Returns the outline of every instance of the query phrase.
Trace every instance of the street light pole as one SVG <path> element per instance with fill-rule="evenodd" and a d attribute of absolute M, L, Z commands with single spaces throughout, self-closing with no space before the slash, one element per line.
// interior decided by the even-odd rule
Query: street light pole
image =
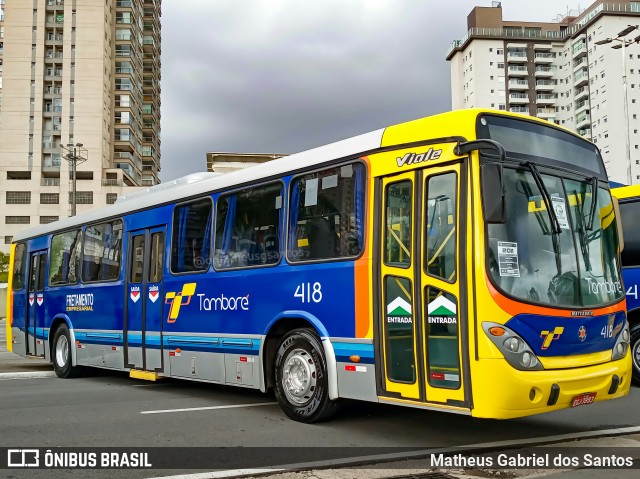
<path fill-rule="evenodd" d="M 627 182 L 629 186 L 633 183 L 632 164 L 630 145 L 630 135 L 629 131 L 630 127 L 629 118 L 627 94 L 627 80 L 626 57 L 626 47 L 634 43 L 640 43 L 640 35 L 632 40 L 628 40 L 624 37 L 638 28 L 638 25 L 629 25 L 614 38 L 608 38 L 594 43 L 597 45 L 602 45 L 614 42 L 619 42 L 612 46 L 613 49 L 621 49 L 622 55 L 622 61 L 623 99 L 623 103 L 625 123 L 624 129 L 625 133 L 625 140 L 627 163 Z"/>
<path fill-rule="evenodd" d="M 71 206 L 71 211 L 70 216 L 76 216 L 76 206 L 77 202 L 76 193 L 76 187 L 77 165 L 88 160 L 88 150 L 83 148 L 83 143 L 77 143 L 75 144 L 69 143 L 65 146 L 61 144 L 60 147 L 62 150 L 67 152 L 63 157 L 69 162 L 71 170 L 72 191 Z"/>

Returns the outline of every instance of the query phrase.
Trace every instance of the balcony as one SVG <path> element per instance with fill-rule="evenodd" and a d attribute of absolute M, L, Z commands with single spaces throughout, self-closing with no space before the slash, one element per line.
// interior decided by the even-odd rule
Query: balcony
<path fill-rule="evenodd" d="M 551 77 L 555 74 L 555 69 L 551 67 L 537 66 L 535 70 L 535 76 L 538 77 Z"/>
<path fill-rule="evenodd" d="M 575 128 L 579 130 L 580 129 L 590 125 L 590 114 L 585 112 L 586 113 L 578 114 L 576 117 L 576 123 Z"/>
<path fill-rule="evenodd" d="M 511 76 L 526 76 L 528 73 L 527 67 L 523 66 L 511 66 L 511 64 L 508 68 L 508 75 Z"/>
<path fill-rule="evenodd" d="M 110 186 L 119 187 L 123 186 L 123 181 L 118 179 L 102 179 L 101 181 L 101 185 L 104 186 Z"/>
<path fill-rule="evenodd" d="M 589 94 L 589 90 L 588 86 L 584 86 L 578 89 L 577 89 L 574 95 L 574 100 L 577 101 L 582 100 L 580 99 L 588 98 Z"/>
<path fill-rule="evenodd" d="M 590 105 L 588 99 L 583 100 L 575 102 L 575 113 L 577 114 L 589 108 Z"/>
<path fill-rule="evenodd" d="M 43 172 L 57 172 L 59 173 L 61 162 L 60 158 L 55 158 L 53 159 L 45 159 L 42 163 L 42 168 Z"/>
<path fill-rule="evenodd" d="M 587 84 L 589 80 L 588 71 L 586 67 L 583 67 L 582 69 L 577 72 L 574 76 L 574 87 L 579 87 Z"/>
<path fill-rule="evenodd" d="M 583 128 L 578 130 L 578 134 L 590 140 L 591 138 L 591 128 Z"/>
<path fill-rule="evenodd" d="M 587 55 L 587 51 L 586 44 L 584 40 L 581 40 L 573 45 L 572 50 L 572 57 L 575 59 L 582 57 Z"/>
<path fill-rule="evenodd" d="M 41 186 L 46 187 L 51 186 L 56 187 L 60 185 L 60 179 L 59 177 L 57 178 L 41 178 L 41 183 L 40 181 Z"/>
<path fill-rule="evenodd" d="M 537 117 L 548 120 L 555 119 L 556 115 L 556 113 L 555 108 L 538 108 L 537 111 Z"/>
<path fill-rule="evenodd" d="M 522 63 L 527 62 L 527 56 L 526 51 L 516 50 L 509 50 L 507 53 L 507 61 L 509 62 Z"/>
<path fill-rule="evenodd" d="M 554 55 L 551 53 L 546 53 L 536 52 L 534 56 L 534 62 L 537 64 L 549 64 L 553 62 L 554 60 Z"/>
<path fill-rule="evenodd" d="M 509 111 L 513 113 L 528 114 L 529 114 L 529 108 L 527 107 L 510 107 Z"/>
<path fill-rule="evenodd" d="M 536 97 L 536 102 L 537 104 L 546 105 L 553 104 L 556 100 L 556 96 L 553 94 L 537 94 Z"/>
<path fill-rule="evenodd" d="M 536 82 L 535 87 L 537 91 L 550 91 L 554 90 L 556 86 L 556 82 L 553 80 L 536 80 Z"/>
<path fill-rule="evenodd" d="M 529 88 L 529 84 L 527 80 L 514 79 L 510 79 L 508 83 L 508 86 L 510 90 L 526 90 Z"/>
<path fill-rule="evenodd" d="M 523 93 L 510 93 L 509 96 L 509 103 L 512 104 L 525 104 L 529 103 L 529 97 L 527 94 Z"/>
<path fill-rule="evenodd" d="M 587 67 L 587 58 L 585 57 L 581 57 L 579 60 L 574 62 L 573 65 L 573 69 L 574 73 L 579 69 L 583 67 Z"/>

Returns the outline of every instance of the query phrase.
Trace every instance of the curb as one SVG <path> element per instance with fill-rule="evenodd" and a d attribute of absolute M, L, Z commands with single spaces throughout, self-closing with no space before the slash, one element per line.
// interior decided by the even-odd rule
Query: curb
<path fill-rule="evenodd" d="M 0 373 L 0 380 L 11 379 L 19 379 L 42 378 L 55 377 L 55 371 L 34 371 L 32 372 L 28 371 L 26 372 L 14 372 Z"/>

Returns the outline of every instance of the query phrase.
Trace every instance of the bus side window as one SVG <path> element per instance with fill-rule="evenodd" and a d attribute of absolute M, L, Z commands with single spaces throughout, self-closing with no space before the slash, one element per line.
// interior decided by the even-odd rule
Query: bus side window
<path fill-rule="evenodd" d="M 624 234 L 625 246 L 622 252 L 622 265 L 626 267 L 633 266 L 640 266 L 640 223 L 638 219 L 640 216 L 640 201 L 634 201 L 628 202 L 623 200 L 619 203 Z"/>
<path fill-rule="evenodd" d="M 358 256 L 364 248 L 366 171 L 362 164 L 354 163 L 324 170 L 295 178 L 292 182 L 290 190 L 289 227 L 287 253 L 289 261 L 293 262 Z"/>
<path fill-rule="evenodd" d="M 77 274 L 80 268 L 80 262 L 82 239 L 82 233 L 80 229 L 59 234 L 52 237 L 50 253 L 49 285 L 75 284 L 77 281 Z"/>
<path fill-rule="evenodd" d="M 206 271 L 209 267 L 210 260 L 212 221 L 212 201 L 209 197 L 179 205 L 174 210 L 172 235 L 171 268 L 171 273 L 196 272 Z"/>

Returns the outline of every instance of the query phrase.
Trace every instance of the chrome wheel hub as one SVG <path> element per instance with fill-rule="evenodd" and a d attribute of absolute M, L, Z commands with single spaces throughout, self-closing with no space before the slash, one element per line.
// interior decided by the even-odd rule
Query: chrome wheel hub
<path fill-rule="evenodd" d="M 633 344 L 632 355 L 633 361 L 633 365 L 636 370 L 636 371 L 640 371 L 640 339 Z"/>
<path fill-rule="evenodd" d="M 56 362 L 59 367 L 63 367 L 67 364 L 69 357 L 69 343 L 67 337 L 63 335 L 60 335 L 56 343 L 56 351 L 55 355 L 56 359 Z"/>
<path fill-rule="evenodd" d="M 282 388 L 289 402 L 296 405 L 305 405 L 312 397 L 317 385 L 317 374 L 315 362 L 309 353 L 302 349 L 295 349 L 288 354 L 284 362 L 282 378 Z"/>

